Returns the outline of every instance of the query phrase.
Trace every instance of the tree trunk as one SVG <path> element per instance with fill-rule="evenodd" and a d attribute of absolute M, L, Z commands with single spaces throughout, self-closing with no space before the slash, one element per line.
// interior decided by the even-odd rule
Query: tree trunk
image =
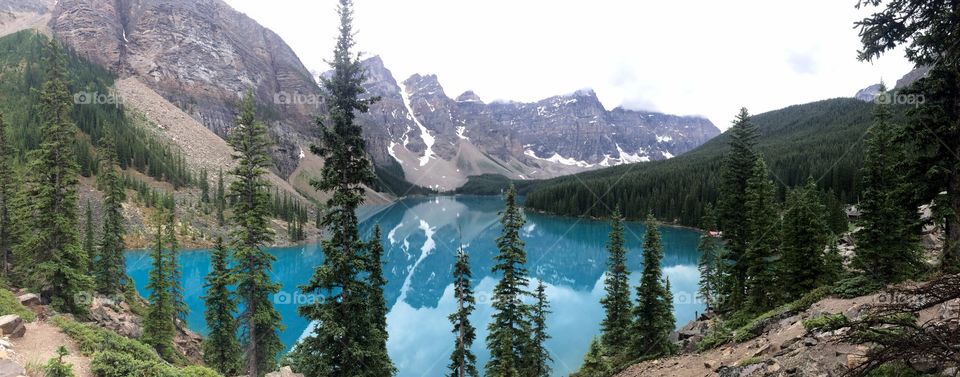
<path fill-rule="evenodd" d="M 258 351 L 256 327 L 254 302 L 253 298 L 248 298 L 248 304 L 250 307 L 248 310 L 249 315 L 248 320 L 249 347 L 248 362 L 248 375 L 251 377 L 259 377 L 258 364 Z"/>

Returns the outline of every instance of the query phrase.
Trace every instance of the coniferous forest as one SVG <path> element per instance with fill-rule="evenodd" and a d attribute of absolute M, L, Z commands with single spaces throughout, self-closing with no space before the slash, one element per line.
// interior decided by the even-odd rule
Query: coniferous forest
<path fill-rule="evenodd" d="M 258 99 L 256 86 L 238 94 L 227 138 L 232 164 L 215 172 L 189 164 L 185 152 L 121 103 L 91 103 L 83 93 L 110 93 L 118 74 L 93 64 L 55 38 L 31 30 L 0 37 L 0 286 L 0 334 L 10 337 L 0 344 L 0 363 L 29 343 L 13 340 L 48 325 L 68 343 L 14 375 L 73 376 L 235 376 L 380 377 L 411 373 L 390 342 L 410 335 L 390 320 L 396 296 L 406 298 L 416 269 L 431 255 L 441 255 L 443 273 L 426 277 L 451 283 L 423 290 L 438 297 L 435 302 L 403 303 L 409 311 L 443 310 L 443 331 L 450 343 L 428 374 L 455 377 L 551 377 L 569 369 L 578 377 L 694 375 L 806 375 L 805 365 L 786 365 L 785 354 L 815 365 L 819 358 L 846 357 L 825 375 L 874 376 L 956 375 L 960 357 L 960 129 L 960 1 L 864 0 L 856 5 L 871 12 L 855 24 L 860 38 L 859 61 L 872 62 L 896 49 L 904 49 L 911 64 L 926 71 L 911 85 L 889 89 L 881 82 L 872 101 L 838 97 L 754 115 L 748 108 L 734 109 L 727 131 L 685 154 L 659 161 L 637 162 L 543 180 L 513 180 L 497 174 L 473 175 L 455 194 L 499 194 L 495 216 L 456 216 L 456 251 L 439 249 L 435 213 L 407 208 L 426 237 L 417 260 L 400 225 L 381 228 L 381 212 L 361 217 L 372 191 L 390 194 L 389 200 L 407 207 L 404 196 L 430 196 L 414 206 L 442 212 L 438 192 L 404 180 L 402 162 L 389 146 L 389 167 L 378 165 L 363 118 L 376 115 L 381 100 L 358 46 L 353 0 L 337 0 L 337 36 L 327 73 L 318 76 L 323 105 L 311 127 L 316 137 L 306 152 L 323 161 L 309 184 L 312 193 L 276 183 L 277 114 Z M 297 288 L 314 298 L 294 309 L 309 325 L 292 348 L 282 339 L 286 326 L 279 275 L 299 272 L 276 263 L 277 228 L 295 246 L 316 238 L 321 257 Z M 550 345 L 563 335 L 554 326 L 590 327 L 563 322 L 574 315 L 557 308 L 572 300 L 587 312 L 593 303 L 602 311 L 580 364 L 572 369 Z M 528 243 L 541 232 L 560 241 L 585 217 L 608 225 L 585 228 L 605 239 L 601 253 L 554 260 Z M 576 281 L 555 264 L 599 266 L 585 297 L 559 286 Z M 686 271 L 671 242 L 683 240 L 670 225 L 686 226 L 696 242 L 696 268 Z M 146 254 L 149 270 L 140 291 L 125 258 L 132 251 Z M 547 216 L 538 212 L 579 217 L 563 234 L 536 226 Z M 703 308 L 689 324 L 679 323 L 678 309 L 690 298 Z M 146 250 L 129 249 L 134 225 L 145 228 Z M 206 253 L 204 276 L 184 264 L 187 255 Z M 225 234 L 193 236 L 190 228 L 205 220 Z M 202 313 L 205 335 L 194 335 L 188 325 L 193 313 Z M 435 141 L 414 117 L 423 134 L 426 167 Z M 909 107 L 886 100 L 902 94 L 924 99 Z M 190 306 L 188 295 L 200 280 L 202 307 Z M 210 250 L 194 250 L 184 242 L 211 238 Z M 462 223 L 483 223 L 465 243 Z M 585 248 L 591 233 L 561 247 Z M 473 251 L 483 240 L 492 245 L 490 256 Z M 692 280 L 696 293 L 675 288 Z M 404 258 L 415 263 L 399 268 L 392 263 Z M 844 354 L 825 344 L 856 349 Z M 401 85 L 401 101 L 410 101 Z"/>

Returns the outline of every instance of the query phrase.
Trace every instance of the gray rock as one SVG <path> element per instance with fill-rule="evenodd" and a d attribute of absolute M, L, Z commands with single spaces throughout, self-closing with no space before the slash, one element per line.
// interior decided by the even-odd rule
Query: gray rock
<path fill-rule="evenodd" d="M 19 296 L 18 297 L 19 302 L 23 305 L 28 307 L 42 304 L 39 296 L 35 294 L 31 293 L 27 293 Z"/>
<path fill-rule="evenodd" d="M 817 339 L 812 337 L 805 337 L 803 340 L 803 345 L 807 347 L 810 347 L 815 346 L 819 343 Z"/>
<path fill-rule="evenodd" d="M 292 372 L 291 368 L 289 366 L 281 367 L 279 371 L 272 372 L 265 375 L 265 377 L 304 377 L 304 375 L 302 374 Z"/>
<path fill-rule="evenodd" d="M 26 371 L 23 367 L 12 360 L 8 359 L 0 359 L 0 377 L 15 377 L 22 376 L 26 375 Z"/>
<path fill-rule="evenodd" d="M 13 338 L 18 338 L 23 336 L 26 330 L 22 319 L 18 315 L 12 314 L 0 316 L 0 329 L 3 335 L 7 335 Z"/>

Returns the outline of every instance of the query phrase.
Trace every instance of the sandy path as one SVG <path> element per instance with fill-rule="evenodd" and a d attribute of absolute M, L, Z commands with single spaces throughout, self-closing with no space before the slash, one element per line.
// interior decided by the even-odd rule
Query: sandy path
<path fill-rule="evenodd" d="M 36 321 L 26 324 L 27 330 L 24 338 L 14 339 L 10 342 L 13 346 L 13 359 L 22 365 L 43 365 L 50 359 L 56 356 L 57 349 L 62 345 L 66 346 L 70 353 L 64 360 L 73 366 L 73 371 L 76 377 L 92 377 L 93 375 L 90 369 L 90 357 L 82 356 L 76 343 L 52 324 L 42 321 Z"/>

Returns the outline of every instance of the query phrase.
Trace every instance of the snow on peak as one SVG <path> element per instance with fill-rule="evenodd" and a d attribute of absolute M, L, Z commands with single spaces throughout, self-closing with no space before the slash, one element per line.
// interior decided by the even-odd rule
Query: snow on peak
<path fill-rule="evenodd" d="M 421 137 L 426 147 L 424 151 L 424 156 L 420 158 L 420 166 L 425 166 L 433 155 L 432 146 L 434 145 L 435 139 L 429 132 L 429 130 L 424 126 L 421 123 L 416 117 L 410 104 L 409 97 L 405 89 L 401 84 L 400 91 L 402 101 L 408 113 L 408 118 L 413 120 L 413 121 L 420 131 Z M 403 144 L 406 145 L 406 140 Z"/>
<path fill-rule="evenodd" d="M 573 158 L 567 158 L 555 152 L 551 157 L 547 158 L 542 158 L 537 156 L 535 152 L 529 149 L 524 150 L 524 154 L 530 157 L 537 159 L 570 166 L 575 166 L 587 168 L 594 166 L 593 164 L 588 163 L 584 161 L 577 160 Z"/>
<path fill-rule="evenodd" d="M 662 136 L 656 135 L 656 139 L 658 143 L 661 143 L 668 142 L 672 141 L 672 137 L 668 135 L 669 136 Z"/>
<path fill-rule="evenodd" d="M 643 152 L 642 148 L 638 153 L 632 154 L 628 153 L 621 148 L 619 144 L 615 144 L 619 155 L 620 164 L 621 163 L 649 162 L 650 158 L 647 156 L 640 156 L 640 152 Z"/>

